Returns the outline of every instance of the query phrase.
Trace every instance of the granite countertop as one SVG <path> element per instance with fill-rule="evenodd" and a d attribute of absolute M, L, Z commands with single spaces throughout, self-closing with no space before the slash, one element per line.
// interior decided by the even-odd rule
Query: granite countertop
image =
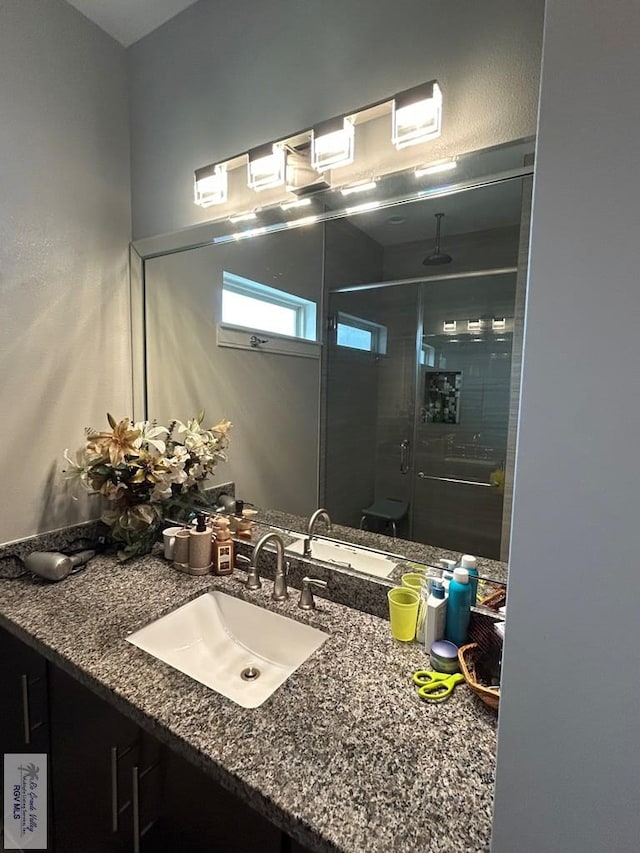
<path fill-rule="evenodd" d="M 462 684 L 445 704 L 427 704 L 419 699 L 411 684 L 411 674 L 428 661 L 420 647 L 393 641 L 385 620 L 320 598 L 317 610 L 307 613 L 296 607 L 297 593 L 281 604 L 270 600 L 271 582 L 265 581 L 262 591 L 248 592 L 240 582 L 241 572 L 229 578 L 191 577 L 177 573 L 161 558 L 145 557 L 122 564 L 104 554 L 93 559 L 85 571 L 56 584 L 36 583 L 30 579 L 0 580 L 0 623 L 223 785 L 313 851 L 465 853 L 489 850 L 495 756 L 496 716 Z M 327 631 L 330 638 L 258 709 L 245 709 L 125 642 L 128 634 L 208 589 L 216 588 Z"/>

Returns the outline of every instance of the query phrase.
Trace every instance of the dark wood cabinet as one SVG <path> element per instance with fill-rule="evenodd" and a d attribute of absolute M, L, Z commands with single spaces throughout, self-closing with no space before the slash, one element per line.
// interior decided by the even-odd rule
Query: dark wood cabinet
<path fill-rule="evenodd" d="M 55 853 L 191 853 L 288 853 L 302 850 L 270 822 L 173 751 L 164 746 L 80 682 L 58 668 L 4 630 L 0 629 L 0 742 L 3 752 L 47 752 L 49 780 L 49 851 Z"/>
<path fill-rule="evenodd" d="M 0 692 L 0 742 L 2 753 L 49 752 L 49 735 L 47 689 L 47 666 L 43 658 L 8 632 L 0 628 L 0 676 L 2 688 Z"/>
<path fill-rule="evenodd" d="M 139 767 L 148 757 L 142 753 L 151 751 L 137 726 L 69 675 L 52 666 L 49 673 L 52 744 L 52 778 L 56 853 L 109 853 L 134 849 L 134 833 L 132 775 L 134 766 Z"/>

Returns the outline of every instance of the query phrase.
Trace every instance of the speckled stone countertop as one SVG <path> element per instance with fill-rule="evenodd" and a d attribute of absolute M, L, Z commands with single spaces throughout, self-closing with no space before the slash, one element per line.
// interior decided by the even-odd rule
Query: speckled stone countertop
<path fill-rule="evenodd" d="M 161 558 L 147 557 L 122 564 L 107 556 L 97 556 L 85 571 L 56 584 L 35 583 L 30 579 L 0 580 L 0 623 L 223 785 L 311 850 L 362 853 L 468 853 L 489 850 L 495 753 L 496 716 L 462 684 L 445 704 L 422 703 L 411 685 L 411 673 L 428 661 L 420 648 L 392 640 L 387 621 L 319 598 L 317 610 L 307 613 L 296 607 L 297 593 L 281 604 L 271 601 L 269 581 L 256 593 L 245 590 L 238 572 L 230 578 L 192 577 L 177 573 Z M 212 586 L 329 632 L 329 638 L 259 709 L 245 709 L 125 642 L 128 634 L 182 604 Z"/>

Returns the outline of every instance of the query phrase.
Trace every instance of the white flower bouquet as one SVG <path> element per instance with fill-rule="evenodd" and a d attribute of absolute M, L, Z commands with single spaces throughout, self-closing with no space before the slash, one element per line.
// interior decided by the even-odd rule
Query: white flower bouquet
<path fill-rule="evenodd" d="M 112 431 L 100 432 L 87 428 L 85 446 L 71 459 L 68 449 L 64 454 L 68 464 L 64 474 L 78 480 L 89 491 L 103 496 L 109 501 L 101 519 L 110 527 L 112 539 L 119 545 L 119 557 L 124 560 L 150 551 L 164 516 L 191 508 L 198 502 L 205 503 L 202 494 L 207 479 L 213 475 L 218 462 L 225 461 L 231 423 L 225 419 L 207 429 L 203 429 L 204 411 L 195 418 L 184 422 L 176 420 L 164 427 L 154 421 L 132 422 L 127 418 L 117 421 L 108 413 L 107 418 Z"/>

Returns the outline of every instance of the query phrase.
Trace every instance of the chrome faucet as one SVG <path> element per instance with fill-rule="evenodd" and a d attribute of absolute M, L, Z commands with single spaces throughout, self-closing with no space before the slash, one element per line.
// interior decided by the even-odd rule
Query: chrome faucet
<path fill-rule="evenodd" d="M 330 532 L 332 528 L 331 521 L 328 511 L 323 508 L 318 508 L 312 515 L 309 521 L 308 528 L 308 535 L 304 543 L 303 555 L 310 558 L 312 554 L 311 543 L 314 533 L 316 524 L 319 520 L 324 519 L 326 523 L 328 532 Z"/>
<path fill-rule="evenodd" d="M 254 547 L 246 584 L 248 589 L 259 589 L 261 585 L 258 569 L 258 561 L 264 547 L 269 542 L 274 541 L 276 548 L 276 569 L 272 599 L 278 601 L 288 599 L 287 576 L 287 564 L 284 560 L 284 541 L 278 533 L 271 532 L 264 535 Z"/>

